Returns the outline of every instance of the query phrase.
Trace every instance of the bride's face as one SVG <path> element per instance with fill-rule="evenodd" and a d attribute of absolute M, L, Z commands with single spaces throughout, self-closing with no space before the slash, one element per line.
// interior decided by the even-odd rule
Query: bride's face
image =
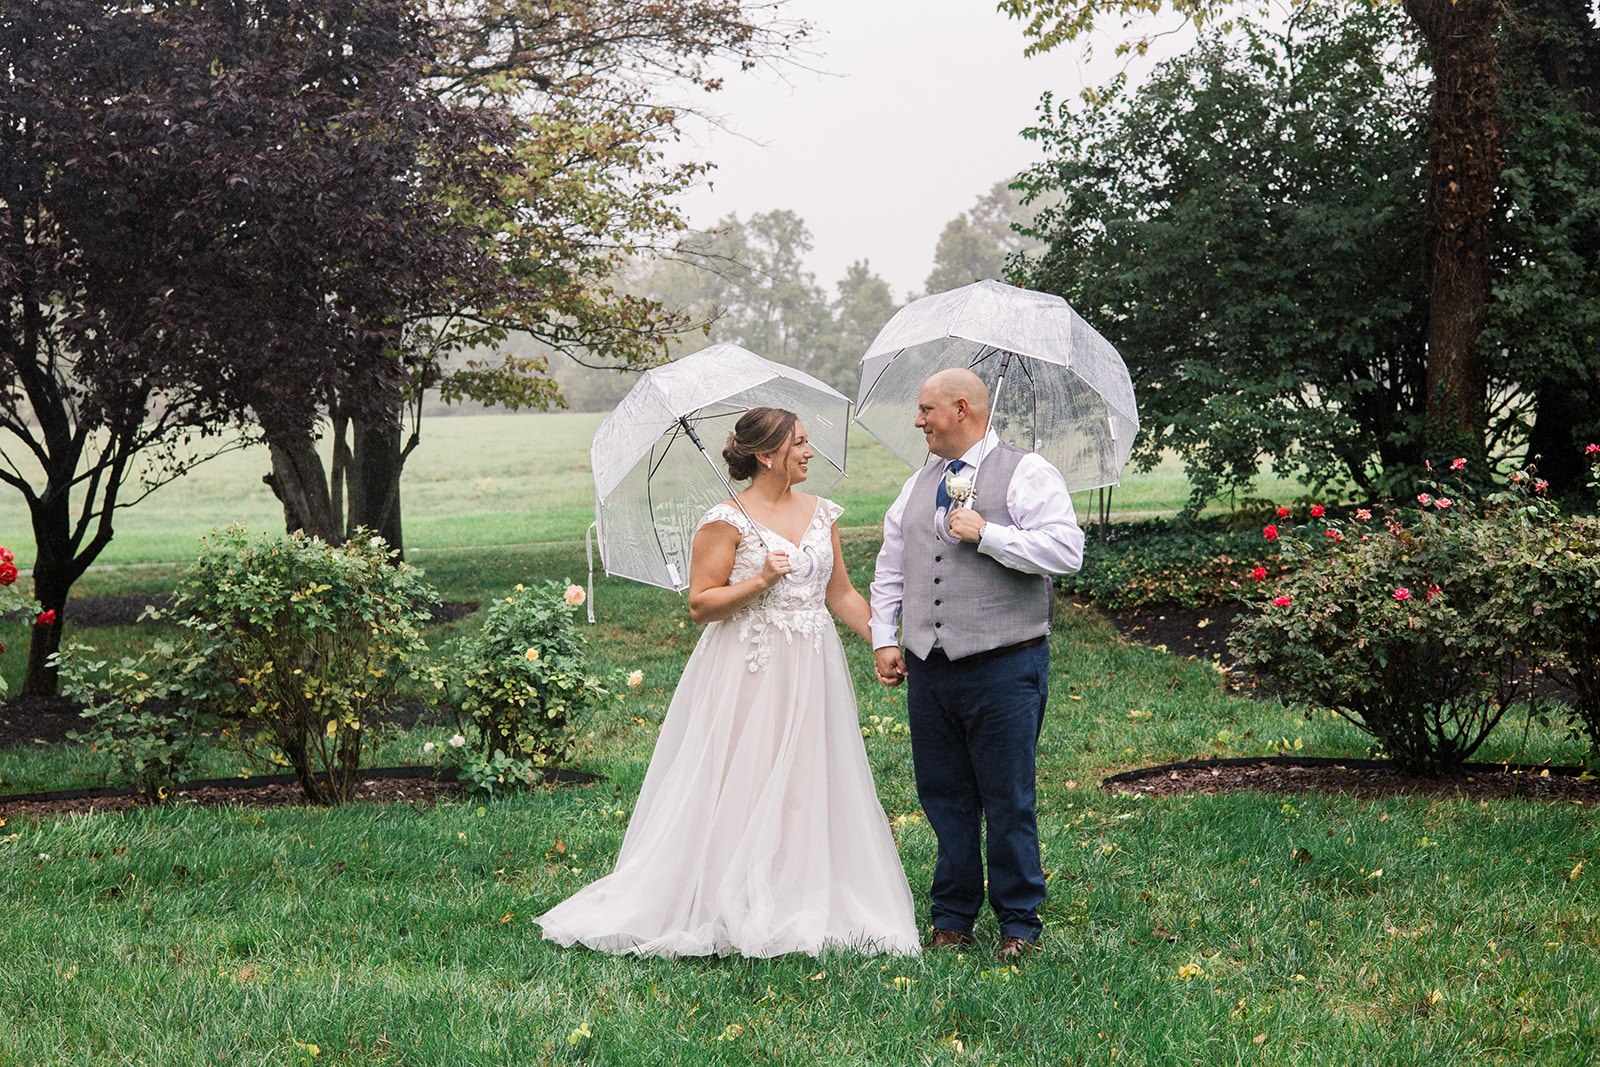
<path fill-rule="evenodd" d="M 815 454 L 809 445 L 804 426 L 797 420 L 794 427 L 790 441 L 773 456 L 773 473 L 785 478 L 787 483 L 791 485 L 805 481 L 808 476 L 808 464 Z"/>

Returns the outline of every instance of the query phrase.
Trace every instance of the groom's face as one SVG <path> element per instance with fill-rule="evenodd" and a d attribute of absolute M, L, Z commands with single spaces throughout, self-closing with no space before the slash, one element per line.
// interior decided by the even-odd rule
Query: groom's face
<path fill-rule="evenodd" d="M 925 435 L 929 452 L 947 460 L 960 457 L 969 447 L 964 420 L 965 401 L 960 399 L 952 401 L 936 388 L 925 385 L 920 393 L 915 424 Z"/>

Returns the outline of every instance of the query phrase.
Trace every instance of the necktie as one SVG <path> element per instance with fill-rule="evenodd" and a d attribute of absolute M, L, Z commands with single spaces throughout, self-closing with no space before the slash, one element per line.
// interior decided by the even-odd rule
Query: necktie
<path fill-rule="evenodd" d="M 936 490 L 936 509 L 948 509 L 951 502 L 945 483 L 945 477 L 941 475 Z M 964 461 L 958 459 L 950 462 L 946 469 L 946 473 L 953 472 L 958 472 L 968 465 Z"/>

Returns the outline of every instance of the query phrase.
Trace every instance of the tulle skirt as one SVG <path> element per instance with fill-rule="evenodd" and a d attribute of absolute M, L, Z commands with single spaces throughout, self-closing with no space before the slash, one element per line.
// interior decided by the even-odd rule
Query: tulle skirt
<path fill-rule="evenodd" d="M 817 955 L 826 945 L 901 955 L 920 951 L 911 895 L 866 759 L 851 678 L 832 622 L 810 634 L 776 635 L 764 665 L 750 670 L 750 647 L 732 620 L 708 625 L 687 664 L 665 720 L 614 870 L 540 917 L 545 938 L 609 952 L 660 956 L 728 954 L 761 957 L 797 952 Z"/>

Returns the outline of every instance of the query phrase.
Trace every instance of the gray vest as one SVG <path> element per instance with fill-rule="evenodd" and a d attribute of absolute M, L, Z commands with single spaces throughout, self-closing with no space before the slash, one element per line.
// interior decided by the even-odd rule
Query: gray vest
<path fill-rule="evenodd" d="M 1015 571 L 978 552 L 976 545 L 962 542 L 952 545 L 939 538 L 935 528 L 936 494 L 947 460 L 928 464 L 917 476 L 902 519 L 903 551 L 902 638 L 906 650 L 925 660 L 936 643 L 951 661 L 1049 634 L 1054 587 L 1049 577 Z M 1025 451 L 1002 442 L 985 456 L 975 480 L 975 509 L 986 521 L 1015 526 L 1006 502 L 1008 486 Z"/>

